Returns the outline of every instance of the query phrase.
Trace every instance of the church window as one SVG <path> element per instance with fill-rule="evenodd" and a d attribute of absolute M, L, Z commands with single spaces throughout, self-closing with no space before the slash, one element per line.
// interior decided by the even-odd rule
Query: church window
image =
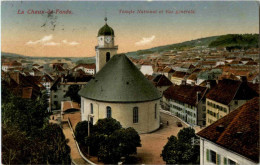
<path fill-rule="evenodd" d="M 107 63 L 110 59 L 110 52 L 107 52 L 106 55 L 106 61 Z"/>
<path fill-rule="evenodd" d="M 133 123 L 138 123 L 138 107 L 134 107 L 133 110 Z"/>
<path fill-rule="evenodd" d="M 157 104 L 155 104 L 155 111 L 154 109 L 155 113 L 155 119 L 157 119 Z"/>
<path fill-rule="evenodd" d="M 111 107 L 109 106 L 107 106 L 107 118 L 111 118 L 112 114 L 111 116 Z"/>
<path fill-rule="evenodd" d="M 90 104 L 91 114 L 93 114 L 93 104 L 92 103 Z"/>

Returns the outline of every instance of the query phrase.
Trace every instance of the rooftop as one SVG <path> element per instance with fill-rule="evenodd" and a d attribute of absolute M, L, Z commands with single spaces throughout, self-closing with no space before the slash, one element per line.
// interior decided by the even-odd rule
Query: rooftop
<path fill-rule="evenodd" d="M 114 55 L 104 67 L 97 73 L 95 78 L 91 80 L 88 84 L 79 91 L 80 95 L 85 98 L 99 101 L 110 102 L 124 102 L 122 103 L 131 102 L 142 102 L 156 100 L 162 97 L 161 96 L 157 89 L 154 86 L 139 70 L 123 53 L 119 55 Z"/>
<path fill-rule="evenodd" d="M 259 96 L 246 103 L 242 106 L 230 113 L 204 129 L 196 134 L 199 136 L 230 150 L 235 152 L 246 157 L 251 160 L 258 163 L 259 161 L 259 103 Z M 219 126 L 223 127 L 224 131 L 218 130 Z"/>
<path fill-rule="evenodd" d="M 180 102 L 195 106 L 196 105 L 197 97 L 197 92 L 201 92 L 201 97 L 205 93 L 207 88 L 206 87 L 186 85 L 171 85 L 167 90 L 163 92 L 163 95 L 168 99 L 180 101 Z"/>

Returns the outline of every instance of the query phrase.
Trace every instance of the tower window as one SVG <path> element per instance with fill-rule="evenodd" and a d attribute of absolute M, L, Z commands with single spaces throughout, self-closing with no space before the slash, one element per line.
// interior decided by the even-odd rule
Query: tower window
<path fill-rule="evenodd" d="M 107 52 L 106 55 L 106 61 L 107 63 L 110 59 L 110 52 Z"/>
<path fill-rule="evenodd" d="M 133 110 L 133 123 L 138 123 L 138 107 L 134 107 Z"/>
<path fill-rule="evenodd" d="M 93 104 L 92 103 L 90 104 L 91 110 L 91 114 L 93 114 Z"/>
<path fill-rule="evenodd" d="M 111 107 L 109 106 L 105 107 L 107 108 L 107 118 L 111 118 L 112 114 L 111 116 Z"/>

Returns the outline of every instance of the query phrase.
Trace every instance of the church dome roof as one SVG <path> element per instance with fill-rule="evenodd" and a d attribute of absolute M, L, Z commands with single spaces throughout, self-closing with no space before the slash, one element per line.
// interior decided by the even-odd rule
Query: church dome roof
<path fill-rule="evenodd" d="M 79 91 L 79 95 L 85 98 L 98 101 L 107 102 L 117 102 L 125 103 L 144 102 L 156 100 L 161 98 L 161 95 L 155 87 L 124 54 L 119 55 L 114 55 L 110 60 L 96 75 L 96 76 Z"/>
<path fill-rule="evenodd" d="M 111 27 L 107 25 L 107 23 L 101 28 L 100 29 L 98 32 L 98 36 L 105 35 L 115 36 L 114 35 L 114 31 Z"/>

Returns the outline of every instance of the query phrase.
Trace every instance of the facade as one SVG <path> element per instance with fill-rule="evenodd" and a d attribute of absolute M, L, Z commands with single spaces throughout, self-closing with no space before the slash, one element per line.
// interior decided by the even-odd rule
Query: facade
<path fill-rule="evenodd" d="M 53 79 L 53 78 L 46 74 L 44 75 L 40 77 L 39 77 L 38 81 L 44 86 L 48 95 L 50 95 L 50 90 L 54 80 Z"/>
<path fill-rule="evenodd" d="M 111 117 L 119 121 L 122 126 L 122 127 L 126 128 L 128 127 L 132 127 L 140 133 L 146 133 L 151 132 L 159 128 L 159 120 L 160 116 L 159 105 L 160 104 L 159 100 L 150 101 L 137 103 L 111 103 L 91 100 L 89 99 L 82 98 L 81 103 L 81 108 L 82 110 L 81 115 L 81 119 L 82 121 L 86 120 L 87 122 L 89 114 L 93 115 L 95 117 L 91 118 L 92 123 L 97 123 L 98 119 L 107 118 Z"/>
<path fill-rule="evenodd" d="M 259 164 L 259 144 L 258 146 L 259 138 L 259 96 L 245 103 L 245 104 L 224 117 L 202 130 L 197 134 L 200 138 L 200 165 L 212 165 L 216 164 L 221 165 L 254 165 Z"/>
<path fill-rule="evenodd" d="M 227 79 L 224 79 L 219 81 L 217 85 L 207 94 L 206 99 L 206 107 L 207 111 L 206 118 L 206 125 L 208 126 L 229 113 L 235 109 L 239 107 L 254 97 L 258 96 L 257 92 L 252 89 L 252 88 L 248 86 L 248 82 L 246 80 L 240 81 L 231 80 Z"/>
<path fill-rule="evenodd" d="M 159 128 L 160 123 L 160 118 L 159 107 L 161 95 L 154 86 L 124 54 L 120 55 L 114 55 L 109 61 L 84 88 L 81 89 L 79 93 L 81 97 L 81 120 L 90 120 L 95 124 L 100 119 L 111 117 L 119 121 L 124 128 L 133 127 L 139 133 L 146 133 L 151 132 Z"/>
<path fill-rule="evenodd" d="M 96 71 L 96 65 L 94 64 L 80 64 L 76 66 L 71 70 L 76 71 L 82 70 L 85 74 L 88 74 L 95 75 Z"/>
<path fill-rule="evenodd" d="M 143 64 L 145 65 L 141 65 L 140 71 L 145 75 L 152 75 L 153 73 L 153 65 L 151 64 Z"/>
<path fill-rule="evenodd" d="M 176 71 L 172 74 L 171 81 L 172 83 L 177 85 L 181 85 L 184 80 L 186 81 L 186 78 L 188 75 L 186 72 Z"/>
<path fill-rule="evenodd" d="M 97 72 L 102 69 L 107 62 L 117 53 L 118 46 L 115 46 L 114 43 L 115 42 L 114 40 L 115 34 L 114 36 L 114 31 L 111 27 L 107 25 L 107 18 L 105 18 L 105 24 L 98 32 L 98 44 L 95 48 L 96 52 L 96 72 Z"/>
<path fill-rule="evenodd" d="M 166 90 L 163 94 L 165 98 L 164 100 L 168 99 L 169 103 L 165 103 L 169 105 L 169 111 L 176 116 L 180 118 L 184 121 L 191 125 L 197 125 L 204 126 L 205 124 L 206 113 L 205 100 L 205 95 L 206 93 L 209 89 L 205 87 L 198 86 L 184 85 L 172 85 L 171 87 Z"/>
<path fill-rule="evenodd" d="M 82 87 L 89 82 L 92 77 L 92 76 L 76 77 L 74 77 L 70 75 L 66 76 L 65 76 L 57 78 L 51 87 L 50 102 L 51 106 L 51 110 L 60 110 L 62 101 L 70 101 L 70 98 L 68 97 L 64 97 L 64 96 L 68 90 L 70 85 L 79 85 L 82 89 Z"/>
<path fill-rule="evenodd" d="M 22 64 L 16 61 L 11 61 L 13 62 L 7 62 L 2 64 L 2 69 L 4 72 L 8 72 L 9 70 L 13 70 L 18 69 L 16 70 L 21 70 L 22 66 Z"/>

